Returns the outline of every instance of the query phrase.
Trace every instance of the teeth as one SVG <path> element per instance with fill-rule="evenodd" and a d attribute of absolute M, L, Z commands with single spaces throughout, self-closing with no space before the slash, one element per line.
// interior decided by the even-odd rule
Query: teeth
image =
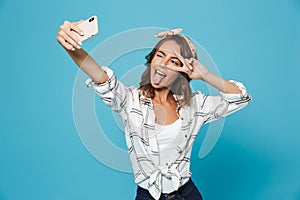
<path fill-rule="evenodd" d="M 160 75 L 165 77 L 166 75 L 162 72 L 158 70 L 156 70 L 154 71 Z"/>

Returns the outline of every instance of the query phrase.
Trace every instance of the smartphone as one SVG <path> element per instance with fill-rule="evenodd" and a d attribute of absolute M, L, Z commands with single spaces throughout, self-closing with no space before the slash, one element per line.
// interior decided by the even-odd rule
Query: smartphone
<path fill-rule="evenodd" d="M 98 21 L 97 16 L 92 16 L 90 17 L 81 23 L 76 26 L 79 27 L 84 33 L 83 37 L 74 31 L 75 34 L 79 39 L 82 42 L 90 38 L 98 33 Z"/>

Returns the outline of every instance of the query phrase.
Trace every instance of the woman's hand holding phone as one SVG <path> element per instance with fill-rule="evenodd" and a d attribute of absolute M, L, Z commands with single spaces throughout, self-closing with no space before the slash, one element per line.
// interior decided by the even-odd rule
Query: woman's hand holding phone
<path fill-rule="evenodd" d="M 81 20 L 77 22 L 72 22 L 66 21 L 61 25 L 58 33 L 56 38 L 57 40 L 65 49 L 74 51 L 81 48 L 80 45 L 82 45 L 82 43 L 78 37 L 78 36 L 75 35 L 74 32 L 78 33 L 78 34 L 83 36 L 84 35 L 83 31 L 79 28 L 76 26 L 84 21 L 83 20 Z"/>
<path fill-rule="evenodd" d="M 72 22 L 66 21 L 61 25 L 58 33 L 56 38 L 59 43 L 66 49 L 71 51 L 75 51 L 77 49 L 81 49 L 82 42 L 88 39 L 98 33 L 98 23 L 97 16 L 93 16 L 86 20 L 81 20 L 76 22 Z"/>

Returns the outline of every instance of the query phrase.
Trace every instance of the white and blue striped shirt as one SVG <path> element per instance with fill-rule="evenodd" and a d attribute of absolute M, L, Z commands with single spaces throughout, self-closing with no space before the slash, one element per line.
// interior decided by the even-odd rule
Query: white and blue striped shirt
<path fill-rule="evenodd" d="M 179 133 L 183 139 L 176 145 L 176 149 L 173 153 L 175 159 L 171 162 L 164 165 L 160 165 L 161 159 L 161 151 L 155 130 L 155 114 L 151 98 L 147 98 L 142 95 L 138 88 L 126 86 L 116 79 L 112 70 L 106 67 L 103 67 L 109 77 L 108 81 L 102 84 L 97 84 L 91 79 L 86 80 L 87 87 L 93 87 L 95 91 L 106 104 L 113 110 L 119 113 L 124 122 L 125 137 L 134 173 L 134 180 L 137 184 L 141 184 L 147 187 L 154 199 L 158 199 L 163 191 L 164 185 L 162 185 L 162 177 L 166 177 L 172 184 L 175 191 L 191 176 L 190 167 L 190 158 L 192 146 L 201 126 L 204 124 L 226 116 L 244 107 L 251 101 L 251 97 L 242 83 L 234 81 L 230 81 L 237 85 L 243 94 L 225 94 L 221 92 L 219 96 L 208 96 L 198 91 L 193 94 L 190 105 L 182 107 L 179 111 L 181 118 L 181 123 Z M 180 98 L 175 95 L 175 99 Z"/>

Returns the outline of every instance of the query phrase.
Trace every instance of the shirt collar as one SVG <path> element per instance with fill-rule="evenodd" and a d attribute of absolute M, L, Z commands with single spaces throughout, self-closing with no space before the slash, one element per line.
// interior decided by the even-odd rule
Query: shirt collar
<path fill-rule="evenodd" d="M 140 102 L 141 102 L 146 105 L 150 105 L 148 104 L 152 105 L 152 99 L 149 97 L 144 96 L 141 90 L 139 90 L 139 98 Z M 174 99 L 178 102 L 182 100 L 183 100 L 184 96 L 183 98 L 183 95 L 179 95 L 173 94 Z M 179 104 L 178 107 L 180 106 Z"/>

